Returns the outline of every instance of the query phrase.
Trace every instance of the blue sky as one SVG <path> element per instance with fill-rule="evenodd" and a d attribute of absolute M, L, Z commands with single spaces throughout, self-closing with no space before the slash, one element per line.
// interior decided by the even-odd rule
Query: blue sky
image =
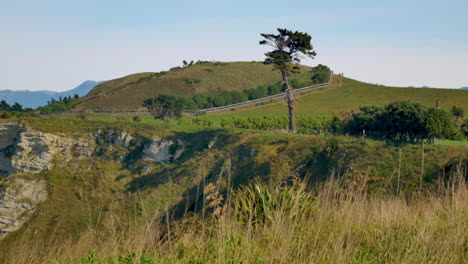
<path fill-rule="evenodd" d="M 161 71 L 181 64 L 182 60 L 198 60 L 243 61 L 262 60 L 266 47 L 259 46 L 260 33 L 269 33 L 280 27 L 307 32 L 313 36 L 312 42 L 318 54 L 315 60 L 306 60 L 303 64 L 314 65 L 320 63 L 328 65 L 336 72 L 342 72 L 348 77 L 374 83 L 401 86 L 423 86 L 457 88 L 468 85 L 468 0 L 463 0 L 351 1 L 278 1 L 210 0 L 206 1 L 92 0 L 0 0 L 0 89 L 25 90 L 68 90 L 87 80 L 107 80 L 138 72 Z"/>

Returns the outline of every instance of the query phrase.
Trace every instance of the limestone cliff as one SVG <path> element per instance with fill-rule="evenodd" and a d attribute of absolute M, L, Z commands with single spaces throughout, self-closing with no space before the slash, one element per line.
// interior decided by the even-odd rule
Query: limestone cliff
<path fill-rule="evenodd" d="M 147 144 L 143 150 L 143 154 L 144 154 L 143 158 L 149 160 L 163 164 L 167 164 L 178 159 L 182 155 L 185 150 L 184 142 L 180 140 L 175 141 L 178 143 L 171 140 L 154 138 L 149 144 Z"/>
<path fill-rule="evenodd" d="M 182 140 L 176 139 L 171 140 L 155 136 L 151 139 L 136 140 L 136 136 L 118 129 L 107 129 L 97 130 L 81 138 L 61 136 L 37 131 L 26 127 L 19 123 L 11 122 L 0 125 L 0 188 L 0 235 L 0 239 L 18 229 L 28 221 L 39 204 L 47 199 L 47 182 L 42 180 L 25 180 L 20 173 L 36 173 L 49 170 L 60 164 L 65 164 L 71 160 L 89 157 L 110 158 L 117 162 L 122 162 L 127 154 L 131 151 L 139 151 L 138 159 L 133 162 L 145 160 L 165 165 L 174 161 L 181 157 L 185 150 L 185 145 Z M 120 151 L 118 155 L 101 156 L 116 150 Z M 3 178 L 5 183 L 1 184 Z M 152 170 L 147 168 L 147 172 Z"/>
<path fill-rule="evenodd" d="M 83 139 L 77 139 L 62 137 L 50 134 L 44 133 L 21 127 L 19 123 L 8 123 L 0 125 L 0 176 L 5 177 L 16 173 L 27 172 L 39 172 L 43 170 L 50 170 L 53 165 L 53 159 L 56 158 L 58 162 L 65 162 L 73 158 L 89 157 L 93 155 L 94 148 L 91 142 Z"/>
<path fill-rule="evenodd" d="M 26 180 L 22 178 L 13 178 L 6 180 L 0 193 L 0 239 L 4 238 L 8 234 L 17 230 L 28 221 L 35 211 L 38 205 L 46 200 L 48 195 L 47 192 L 46 182 L 42 180 Z"/>

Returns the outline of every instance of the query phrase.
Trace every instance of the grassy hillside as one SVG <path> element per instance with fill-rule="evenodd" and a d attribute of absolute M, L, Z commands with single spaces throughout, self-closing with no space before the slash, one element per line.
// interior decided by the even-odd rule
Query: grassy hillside
<path fill-rule="evenodd" d="M 345 137 L 308 136 L 164 124 L 148 117 L 137 123 L 130 121 L 129 117 L 107 116 L 89 116 L 85 121 L 72 116 L 22 118 L 23 125 L 45 132 L 71 137 L 92 138 L 95 131 L 128 131 L 137 139 L 129 149 L 101 141 L 95 157 L 71 160 L 66 163 L 58 163 L 50 170 L 38 174 L 28 173 L 10 176 L 47 180 L 50 196 L 39 208 L 34 217 L 25 227 L 0 242 L 0 263 L 42 263 L 50 260 L 77 263 L 131 263 L 145 254 L 145 263 L 173 262 L 190 264 L 194 258 L 200 262 L 266 262 L 272 258 L 291 263 L 329 262 L 339 255 L 346 260 L 368 259 L 372 261 L 384 258 L 392 262 L 404 262 L 409 259 L 422 260 L 428 256 L 437 260 L 457 260 L 463 257 L 458 252 L 464 245 L 459 230 L 463 222 L 465 191 L 455 200 L 460 205 L 442 206 L 450 197 L 418 200 L 410 205 L 403 199 L 383 198 L 369 201 L 351 196 L 350 200 L 317 202 L 324 197 L 339 197 L 345 191 L 352 195 L 363 193 L 396 195 L 398 189 L 409 198 L 419 187 L 422 178 L 424 191 L 434 189 L 439 179 L 451 174 L 458 166 L 466 163 L 467 146 L 425 145 L 424 175 L 421 179 L 421 146 Z M 232 206 L 236 206 L 236 193 L 242 193 L 240 186 L 257 181 L 263 184 L 266 192 L 289 181 L 292 177 L 302 178 L 308 190 L 291 199 L 300 203 L 279 208 L 275 205 L 268 213 L 266 225 L 241 224 L 233 214 L 221 226 L 210 216 L 202 194 L 204 187 L 212 183 L 228 206 L 233 189 Z M 139 169 L 142 161 L 123 162 L 119 157 L 138 155 L 142 144 L 156 137 L 183 141 L 186 150 L 179 160 L 166 165 L 154 164 L 151 173 Z M 342 189 L 316 195 L 317 188 L 331 176 L 339 178 L 333 185 Z M 451 241 L 449 246 L 434 239 L 420 238 L 428 232 L 447 229 L 451 230 L 442 236 L 445 241 Z M 306 215 L 291 219 L 280 218 L 294 208 L 301 208 L 307 203 Z M 273 193 L 272 198 L 281 199 L 281 193 Z M 386 214 L 389 205 L 392 209 L 392 217 Z M 433 207 L 435 202 L 439 211 L 432 213 Z M 353 218 L 352 227 L 347 224 Z M 183 221 L 174 221 L 183 216 Z M 198 222 L 205 217 L 207 222 Z M 407 215 L 415 209 L 415 214 Z"/>
<path fill-rule="evenodd" d="M 215 62 L 216 63 L 199 64 L 160 73 L 141 73 L 128 76 L 103 83 L 95 87 L 82 101 L 77 107 L 78 110 L 131 110 L 142 109 L 141 104 L 143 100 L 162 94 L 178 95 L 178 96 L 199 94 L 216 95 L 225 90 L 242 90 L 256 87 L 261 85 L 268 86 L 280 81 L 280 74 L 270 66 L 255 62 L 233 62 L 229 63 Z M 340 88 L 335 75 L 335 86 L 323 90 L 315 91 L 301 97 L 296 109 L 298 114 L 317 114 L 324 115 L 357 109 L 361 106 L 374 104 L 383 105 L 393 101 L 407 99 L 422 103 L 432 107 L 439 98 L 443 109 L 448 109 L 455 105 L 463 107 L 468 113 L 468 91 L 451 89 L 413 88 L 390 87 L 365 83 L 344 77 Z M 240 109 L 235 112 L 223 112 L 214 115 L 247 115 L 286 114 L 286 109 L 282 101 L 278 99 L 276 103 L 255 107 Z M 303 67 L 301 73 L 290 78 L 309 79 L 312 75 L 310 67 Z"/>
<path fill-rule="evenodd" d="M 281 80 L 279 72 L 273 70 L 272 66 L 265 65 L 258 62 L 231 62 L 229 63 L 217 62 L 212 63 L 198 64 L 183 68 L 174 69 L 168 72 L 152 73 L 142 73 L 131 75 L 118 79 L 109 81 L 95 87 L 83 100 L 77 109 L 86 110 L 134 110 L 140 108 L 144 100 L 161 94 L 174 95 L 193 95 L 197 94 L 214 95 L 220 94 L 223 90 L 237 90 L 241 91 L 245 89 L 255 88 L 261 85 L 271 85 Z M 300 74 L 293 75 L 290 79 L 297 78 L 309 79 L 312 77 L 311 68 L 303 66 Z"/>
<path fill-rule="evenodd" d="M 383 105 L 394 101 L 403 100 L 412 100 L 428 106 L 435 106 L 436 99 L 440 99 L 442 108 L 448 110 L 455 105 L 463 108 L 465 112 L 468 112 L 468 91 L 452 89 L 414 88 L 407 88 L 389 87 L 365 83 L 344 77 L 341 88 L 337 83 L 339 77 L 335 76 L 332 87 L 324 90 L 314 91 L 299 97 L 299 101 L 296 106 L 296 110 L 298 114 L 308 114 L 329 115 L 353 109 L 357 110 L 360 106 L 371 105 Z M 217 116 L 245 115 L 243 116 L 273 114 L 287 114 L 287 108 L 282 100 L 279 100 L 266 105 L 252 107 L 248 107 L 231 112 L 229 111 L 211 114 L 215 120 Z"/>

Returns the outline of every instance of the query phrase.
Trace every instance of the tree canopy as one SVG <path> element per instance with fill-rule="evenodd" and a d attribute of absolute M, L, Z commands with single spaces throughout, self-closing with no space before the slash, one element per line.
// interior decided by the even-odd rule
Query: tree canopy
<path fill-rule="evenodd" d="M 275 50 L 265 53 L 266 58 L 264 63 L 268 64 L 272 64 L 277 68 L 283 71 L 296 71 L 299 69 L 294 65 L 300 63 L 302 57 L 305 56 L 313 59 L 317 55 L 311 43 L 312 38 L 309 34 L 301 32 L 278 28 L 278 34 L 260 34 L 265 39 L 258 42 L 262 45 L 268 45 L 274 48 Z"/>
<path fill-rule="evenodd" d="M 160 95 L 155 98 L 151 98 L 144 101 L 143 106 L 147 108 L 149 112 L 153 115 L 155 119 L 160 119 L 164 121 L 167 121 L 173 118 L 179 119 L 182 115 L 182 101 L 177 98 L 173 96 L 165 95 Z"/>

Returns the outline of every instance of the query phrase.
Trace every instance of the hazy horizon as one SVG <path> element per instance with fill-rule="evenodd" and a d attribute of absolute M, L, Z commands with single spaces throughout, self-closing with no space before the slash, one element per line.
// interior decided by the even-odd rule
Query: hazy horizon
<path fill-rule="evenodd" d="M 427 86 L 437 88 L 458 88 L 468 86 L 466 71 L 468 64 L 468 18 L 464 15 L 468 10 L 468 2 L 456 0 L 448 1 L 433 0 L 425 1 L 378 1 L 363 0 L 351 2 L 335 1 L 316 3 L 301 1 L 286 5 L 279 1 L 234 1 L 228 0 L 168 3 L 164 1 L 97 1 L 24 0 L 13 2 L 0 0 L 0 32 L 3 40 L 0 45 L 0 90 L 40 90 L 63 91 L 72 89 L 87 80 L 108 80 L 139 72 L 156 72 L 182 65 L 182 60 L 261 61 L 267 48 L 259 45 L 260 33 L 273 33 L 279 26 L 312 34 L 312 42 L 318 54 L 315 60 L 307 60 L 302 63 L 308 65 L 326 64 L 336 72 L 357 80 L 391 86 Z"/>

